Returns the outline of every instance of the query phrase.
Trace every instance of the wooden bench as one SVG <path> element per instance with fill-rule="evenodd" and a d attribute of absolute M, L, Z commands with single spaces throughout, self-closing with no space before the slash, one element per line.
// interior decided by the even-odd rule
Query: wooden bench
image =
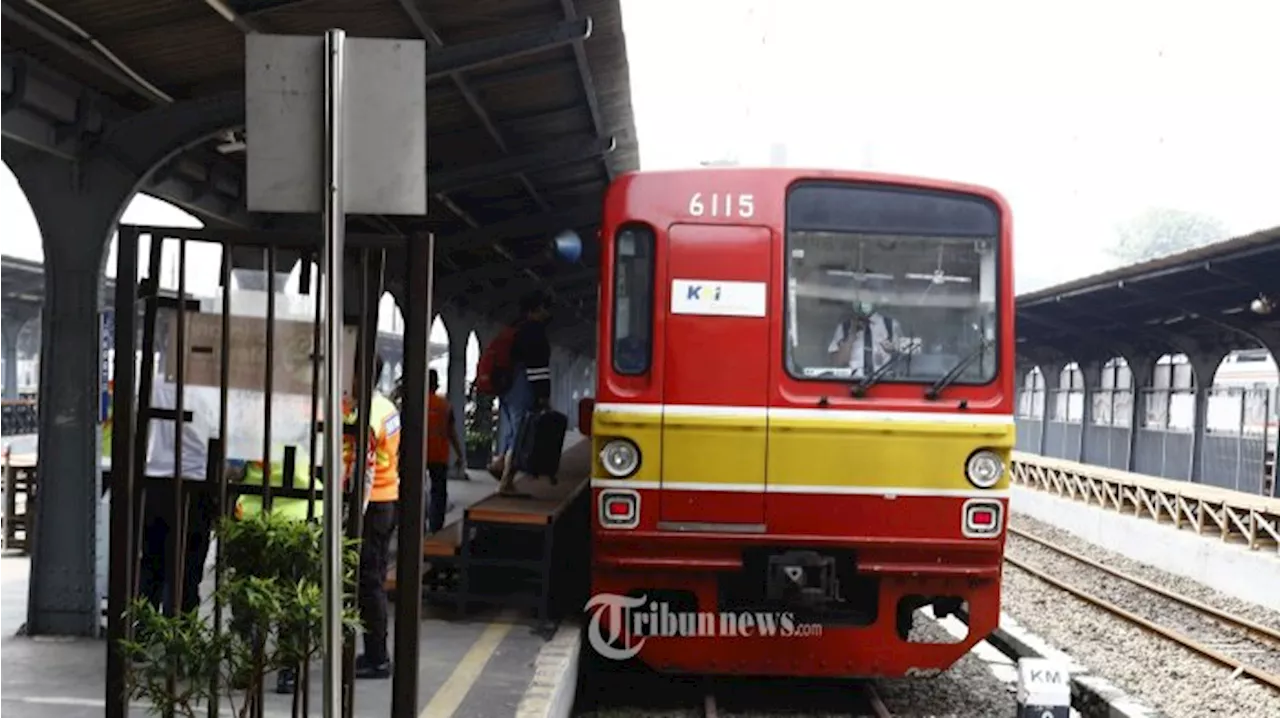
<path fill-rule="evenodd" d="M 427 561 L 456 558 L 460 551 L 462 525 L 460 520 L 456 520 L 444 526 L 440 531 L 424 537 L 422 547 L 423 556 Z M 388 593 L 394 593 L 396 585 L 396 565 L 392 563 L 385 586 Z"/>
<path fill-rule="evenodd" d="M 592 443 L 583 436 L 564 451 L 556 483 L 527 479 L 516 482 L 516 489 L 530 496 L 517 498 L 500 496 L 495 493 L 466 508 L 461 518 L 423 540 L 424 574 L 424 601 L 452 603 L 464 614 L 470 604 L 535 607 L 544 631 L 554 630 L 551 621 L 553 596 L 559 577 L 575 564 L 567 558 L 586 548 L 589 537 L 589 513 L 579 498 L 588 492 Z M 389 592 L 395 588 L 394 570 L 386 583 Z M 586 570 L 585 557 L 576 568 L 580 574 Z"/>
<path fill-rule="evenodd" d="M 464 510 L 455 590 L 448 593 L 463 613 L 470 603 L 536 607 L 544 631 L 555 630 L 551 621 L 552 605 L 559 580 L 574 563 L 566 558 L 586 547 L 589 537 L 589 513 L 578 499 L 589 485 L 592 450 L 590 441 L 584 437 L 564 450 L 555 483 L 531 479 L 516 482 L 515 489 L 529 496 L 519 497 L 489 496 Z M 579 569 L 586 571 L 585 559 Z"/>

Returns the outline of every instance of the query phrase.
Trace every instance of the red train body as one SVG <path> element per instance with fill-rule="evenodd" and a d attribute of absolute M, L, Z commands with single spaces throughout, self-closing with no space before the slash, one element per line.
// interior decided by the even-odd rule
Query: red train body
<path fill-rule="evenodd" d="M 596 394 L 588 423 L 596 455 L 592 478 L 593 548 L 589 636 L 596 651 L 619 659 L 634 656 L 661 671 L 818 676 L 903 676 L 945 669 L 997 626 L 1013 420 L 1014 375 L 1012 247 L 1008 205 L 991 190 L 951 183 L 870 174 L 784 169 L 712 169 L 623 175 L 608 189 L 600 238 L 602 270 Z M 966 606 L 971 632 L 959 644 L 910 641 L 922 607 L 944 614 Z"/>

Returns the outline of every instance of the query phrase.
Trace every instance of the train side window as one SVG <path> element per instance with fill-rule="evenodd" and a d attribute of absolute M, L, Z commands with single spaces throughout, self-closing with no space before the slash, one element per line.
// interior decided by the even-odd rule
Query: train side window
<path fill-rule="evenodd" d="M 615 239 L 612 356 L 613 368 L 616 373 L 624 375 L 641 375 L 649 371 L 652 348 L 654 261 L 654 235 L 651 229 L 642 225 L 628 225 L 621 228 Z"/>

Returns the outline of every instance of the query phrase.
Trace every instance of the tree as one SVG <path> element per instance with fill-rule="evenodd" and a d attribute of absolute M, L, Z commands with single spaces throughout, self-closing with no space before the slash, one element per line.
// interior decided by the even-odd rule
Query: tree
<path fill-rule="evenodd" d="M 1142 262 L 1200 246 L 1227 238 L 1229 230 L 1222 222 L 1211 216 L 1181 210 L 1165 208 L 1149 209 L 1121 224 L 1117 229 L 1117 241 L 1109 252 L 1118 259 L 1126 263 Z"/>

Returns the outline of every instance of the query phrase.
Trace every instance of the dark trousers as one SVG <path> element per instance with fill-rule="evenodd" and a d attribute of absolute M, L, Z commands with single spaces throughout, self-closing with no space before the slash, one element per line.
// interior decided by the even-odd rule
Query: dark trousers
<path fill-rule="evenodd" d="M 174 518 L 174 481 L 147 481 L 145 485 L 140 541 L 139 595 L 155 606 L 164 608 L 166 614 L 172 615 L 173 588 L 177 577 L 170 577 L 172 560 L 170 552 L 171 531 L 177 524 Z M 218 515 L 217 501 L 207 487 L 188 484 L 184 489 L 185 554 L 181 579 L 182 593 L 181 611 L 185 613 L 197 609 L 200 602 L 199 590 L 210 545 L 213 525 Z"/>
<path fill-rule="evenodd" d="M 429 479 L 427 511 L 427 533 L 434 533 L 442 529 L 447 510 L 447 475 L 448 465 L 444 463 L 429 463 L 427 467 Z"/>
<path fill-rule="evenodd" d="M 390 541 L 396 525 L 396 502 L 370 502 L 363 518 L 364 533 L 362 538 L 358 592 L 360 616 L 365 626 L 364 653 L 369 665 L 382 665 L 390 659 L 387 644 L 388 601 L 385 586 L 389 565 Z"/>

